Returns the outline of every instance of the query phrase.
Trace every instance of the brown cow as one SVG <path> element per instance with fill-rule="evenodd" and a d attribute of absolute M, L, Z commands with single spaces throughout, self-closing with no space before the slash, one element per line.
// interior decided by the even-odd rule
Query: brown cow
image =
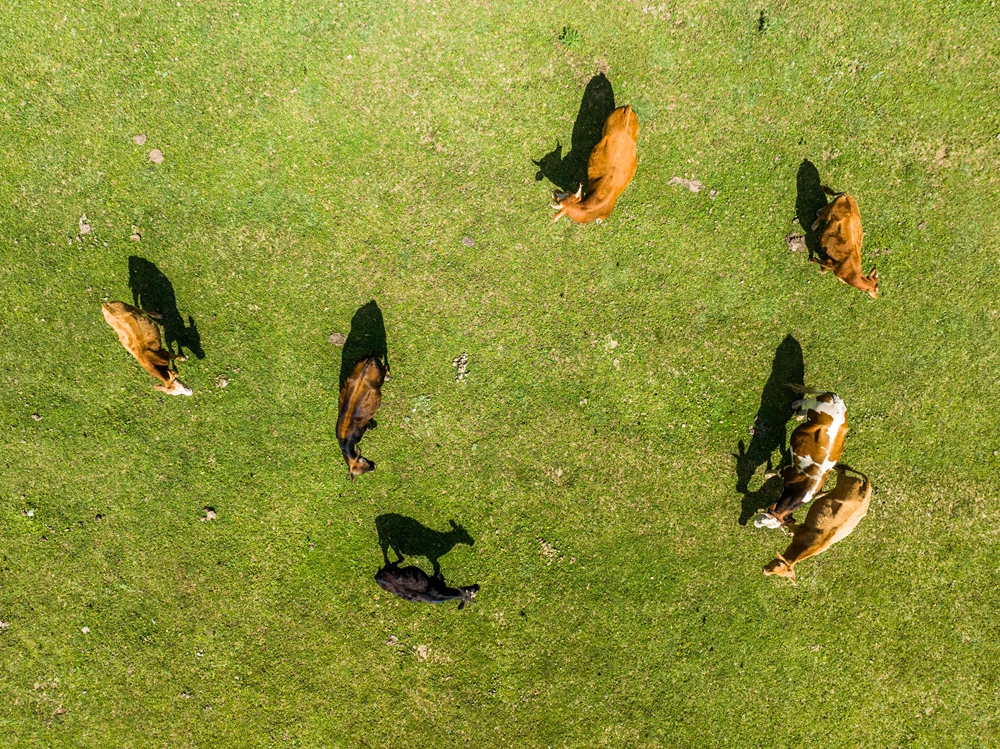
<path fill-rule="evenodd" d="M 810 257 L 810 261 L 819 263 L 823 273 L 832 270 L 840 280 L 869 294 L 874 299 L 878 299 L 879 281 L 877 270 L 874 266 L 867 276 L 862 274 L 861 249 L 863 234 L 859 209 L 853 197 L 846 193 L 837 193 L 823 185 L 822 190 L 835 198 L 817 212 L 817 217 L 811 228 L 814 232 L 825 221 L 825 225 L 820 234 L 820 245 L 826 259 Z"/>
<path fill-rule="evenodd" d="M 565 214 L 578 223 L 601 222 L 609 217 L 618 197 L 631 181 L 637 171 L 637 137 L 639 129 L 638 118 L 630 106 L 626 105 L 613 111 L 604 124 L 602 140 L 597 144 L 591 153 L 588 164 L 588 190 L 584 197 L 582 184 L 575 194 L 554 192 L 553 196 L 556 201 L 552 206 L 557 212 L 553 218 L 555 222 Z"/>
<path fill-rule="evenodd" d="M 386 369 L 379 357 L 370 356 L 357 362 L 352 369 L 340 392 L 339 401 L 339 412 L 337 424 L 337 437 L 352 480 L 357 476 L 375 470 L 375 463 L 362 457 L 356 446 L 367 430 L 377 427 L 373 417 L 381 402 L 380 390 L 386 376 Z"/>
<path fill-rule="evenodd" d="M 790 514 L 814 498 L 822 489 L 829 472 L 836 464 L 841 454 L 848 429 L 846 405 L 837 394 L 787 385 L 808 396 L 792 404 L 798 418 L 807 420 L 793 431 L 789 441 L 792 464 L 778 472 L 766 475 L 771 476 L 780 474 L 784 482 L 784 489 L 777 502 L 754 520 L 755 527 L 777 528 L 794 522 Z"/>
<path fill-rule="evenodd" d="M 183 361 L 187 358 L 162 347 L 160 329 L 152 319 L 159 319 L 159 315 L 122 302 L 111 302 L 102 304 L 104 318 L 118 334 L 122 344 L 128 352 L 132 354 L 145 370 L 161 381 L 154 389 L 168 394 L 190 396 L 193 392 L 177 378 L 176 368 L 170 368 L 173 361 Z"/>
<path fill-rule="evenodd" d="M 777 558 L 763 568 L 764 575 L 778 575 L 795 581 L 794 565 L 802 560 L 821 553 L 850 534 L 867 513 L 872 492 L 872 486 L 865 475 L 841 463 L 835 467 L 838 474 L 837 484 L 834 489 L 817 497 L 811 507 L 804 523 L 791 525 L 793 540 L 783 554 L 777 554 Z M 859 475 L 860 479 L 844 475 L 848 470 Z"/>

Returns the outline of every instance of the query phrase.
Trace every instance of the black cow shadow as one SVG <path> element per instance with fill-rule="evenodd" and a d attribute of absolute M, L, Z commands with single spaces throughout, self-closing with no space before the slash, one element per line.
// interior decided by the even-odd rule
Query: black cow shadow
<path fill-rule="evenodd" d="M 561 144 L 557 143 L 556 149 L 533 162 L 538 168 L 536 180 L 548 179 L 563 192 L 575 192 L 579 185 L 587 186 L 587 170 L 590 154 L 601 139 L 604 124 L 615 108 L 615 100 L 612 85 L 604 74 L 600 73 L 587 84 L 573 130 L 570 152 L 563 158 Z"/>
<path fill-rule="evenodd" d="M 373 355 L 379 356 L 388 371 L 389 365 L 385 326 L 382 312 L 373 299 L 358 309 L 352 317 L 350 330 L 342 350 L 342 360 L 340 374 L 340 385 L 342 389 L 355 364 L 359 361 Z"/>
<path fill-rule="evenodd" d="M 801 397 L 787 385 L 804 386 L 804 364 L 802 350 L 798 341 L 789 333 L 775 351 L 770 375 L 763 389 L 759 408 L 755 416 L 749 448 L 740 440 L 736 457 L 737 491 L 743 494 L 742 508 L 739 520 L 740 525 L 745 525 L 758 510 L 768 507 L 777 500 L 783 487 L 782 479 L 778 476 L 769 479 L 756 491 L 749 491 L 750 480 L 761 466 L 766 466 L 765 472 L 788 464 L 789 456 L 785 447 L 786 439 L 786 426 L 793 413 L 792 403 Z M 779 466 L 772 466 L 772 454 L 777 448 L 782 451 Z"/>
<path fill-rule="evenodd" d="M 174 289 L 171 282 L 154 263 L 137 256 L 130 256 L 128 261 L 129 271 L 129 284 L 132 292 L 134 305 L 146 311 L 158 313 L 160 317 L 159 321 L 163 328 L 166 347 L 171 350 L 176 342 L 178 354 L 183 354 L 185 348 L 201 360 L 205 355 L 194 318 L 189 315 L 187 325 L 178 309 Z"/>
<path fill-rule="evenodd" d="M 474 545 L 475 541 L 465 529 L 453 521 L 449 521 L 451 528 L 447 531 L 437 531 L 425 526 L 413 518 L 393 513 L 379 515 L 375 521 L 380 546 L 386 564 L 389 564 L 388 550 L 391 548 L 399 558 L 397 563 L 408 556 L 424 556 L 432 563 L 434 576 L 441 576 L 439 558 L 451 551 L 456 544 Z"/>
<path fill-rule="evenodd" d="M 820 243 L 820 231 L 811 228 L 816 218 L 816 213 L 827 204 L 827 198 L 822 188 L 819 174 L 815 165 L 805 158 L 798 169 L 797 176 L 796 214 L 800 226 L 804 233 L 805 240 L 810 259 L 817 257 L 822 259 L 826 256 L 822 251 Z"/>

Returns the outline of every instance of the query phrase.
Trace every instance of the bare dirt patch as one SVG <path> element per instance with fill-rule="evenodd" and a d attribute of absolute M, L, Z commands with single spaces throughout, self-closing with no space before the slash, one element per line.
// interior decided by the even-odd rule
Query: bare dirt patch
<path fill-rule="evenodd" d="M 687 188 L 692 192 L 697 193 L 704 189 L 704 184 L 697 180 L 691 180 L 676 176 L 670 179 L 667 184 L 670 185 L 680 185 Z"/>
<path fill-rule="evenodd" d="M 453 360 L 452 364 L 456 369 L 456 374 L 455 378 L 456 382 L 463 382 L 467 375 L 468 367 L 468 356 L 466 352 L 464 352 Z"/>
<path fill-rule="evenodd" d="M 796 252 L 806 251 L 807 248 L 804 236 L 793 231 L 787 234 L 784 238 L 784 240 L 789 250 Z"/>

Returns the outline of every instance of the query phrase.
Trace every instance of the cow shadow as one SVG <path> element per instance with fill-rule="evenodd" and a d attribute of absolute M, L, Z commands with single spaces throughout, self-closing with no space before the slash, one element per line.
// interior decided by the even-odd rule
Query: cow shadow
<path fill-rule="evenodd" d="M 474 545 L 474 539 L 464 528 L 453 521 L 449 521 L 451 528 L 446 531 L 439 531 L 426 527 L 414 518 L 393 513 L 387 513 L 377 517 L 375 523 L 381 550 L 386 566 L 390 563 L 388 553 L 390 547 L 399 558 L 397 563 L 409 556 L 424 556 L 431 562 L 435 576 L 441 576 L 439 559 L 450 551 L 456 544 Z"/>
<path fill-rule="evenodd" d="M 129 285 L 132 292 L 134 305 L 148 312 L 157 313 L 160 317 L 159 321 L 163 329 L 166 347 L 173 351 L 173 344 L 177 343 L 177 353 L 182 354 L 185 348 L 201 360 L 205 357 L 200 337 L 194 318 L 189 315 L 186 323 L 177 306 L 174 289 L 169 279 L 154 263 L 137 256 L 130 256 L 128 260 L 129 274 Z"/>
<path fill-rule="evenodd" d="M 380 356 L 388 372 L 389 368 L 386 334 L 383 315 L 377 303 L 373 299 L 358 309 L 352 317 L 350 330 L 342 350 L 342 360 L 340 374 L 340 388 L 346 382 L 355 364 L 359 361 L 373 355 Z"/>
<path fill-rule="evenodd" d="M 801 396 L 790 388 L 788 384 L 804 386 L 804 364 L 802 350 L 798 341 L 789 333 L 775 351 L 771 372 L 762 392 L 760 403 L 751 431 L 751 441 L 747 447 L 742 439 L 738 443 L 738 453 L 734 455 L 736 459 L 737 491 L 743 495 L 739 525 L 745 525 L 758 510 L 768 507 L 777 500 L 783 487 L 783 482 L 779 475 L 765 481 L 760 488 L 754 491 L 749 490 L 750 481 L 761 466 L 766 466 L 765 472 L 782 467 L 790 460 L 786 447 L 786 426 L 793 413 L 792 403 Z M 782 450 L 779 466 L 772 465 L 772 455 L 776 449 Z"/>
<path fill-rule="evenodd" d="M 538 167 L 536 182 L 546 178 L 563 191 L 574 193 L 579 185 L 587 186 L 587 171 L 590 154 L 601 139 L 604 124 L 615 108 L 615 100 L 612 85 L 604 74 L 600 73 L 592 78 L 586 86 L 572 134 L 571 149 L 568 154 L 562 156 L 562 146 L 559 142 L 554 150 L 531 163 Z"/>
<path fill-rule="evenodd" d="M 810 259 L 817 257 L 824 258 L 820 243 L 820 231 L 811 228 L 816 218 L 816 213 L 827 204 L 827 198 L 822 188 L 819 174 L 815 165 L 805 158 L 800 165 L 797 174 L 796 216 L 800 226 L 804 233 L 805 241 Z"/>

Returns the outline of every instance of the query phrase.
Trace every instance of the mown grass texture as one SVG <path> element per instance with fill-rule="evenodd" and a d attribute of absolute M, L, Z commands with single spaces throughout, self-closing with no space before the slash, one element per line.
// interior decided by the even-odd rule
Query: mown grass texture
<path fill-rule="evenodd" d="M 9 746 L 157 746 L 990 747 L 998 740 L 997 370 L 998 11 L 990 2 L 767 3 L 717 2 L 534 3 L 184 2 L 32 2 L 9 7 L 0 26 L 0 246 L 1 622 L 0 735 Z M 869 516 L 848 540 L 799 568 L 797 588 L 759 573 L 786 539 L 742 525 L 734 455 L 748 441 L 776 350 L 790 334 L 802 349 L 806 384 L 836 390 L 847 402 L 852 428 L 843 460 L 869 474 L 878 488 Z M 585 85 L 601 70 L 641 118 L 639 173 L 604 226 L 549 225 L 549 183 L 536 181 L 534 161 L 569 139 Z M 102 299 L 130 301 L 128 257 L 150 260 L 172 281 L 181 314 L 195 320 L 206 356 L 179 365 L 193 398 L 162 397 L 100 317 Z M 377 429 L 361 443 L 379 470 L 350 484 L 334 438 L 340 351 L 326 341 L 372 298 L 384 313 L 391 367 Z M 807 158 L 827 184 L 855 195 L 865 224 L 865 267 L 878 263 L 883 296 L 875 303 L 785 248 L 796 206 L 796 173 Z M 371 579 L 381 560 L 373 519 L 394 511 L 442 531 L 455 519 L 475 537 L 440 560 L 450 583 L 483 585 L 470 608 L 421 607 L 386 596 Z M 452 359 L 468 352 L 469 377 L 457 384 Z M 699 194 L 666 183 L 676 175 L 705 183 Z M 94 230 L 76 239 L 84 212 Z"/>

